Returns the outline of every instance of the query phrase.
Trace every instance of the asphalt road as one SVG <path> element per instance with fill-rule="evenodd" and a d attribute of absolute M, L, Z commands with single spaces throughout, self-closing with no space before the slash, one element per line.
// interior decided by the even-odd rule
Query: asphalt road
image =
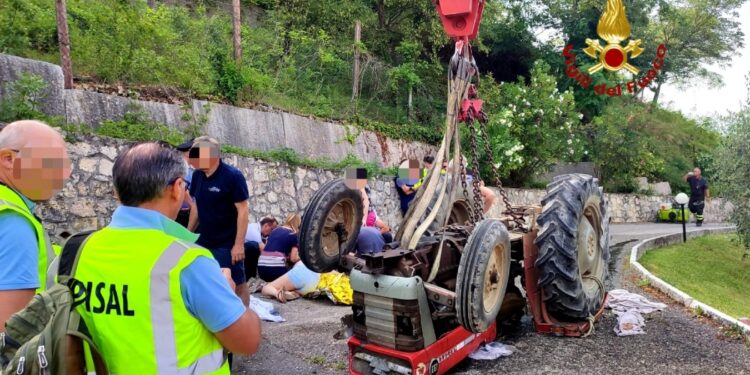
<path fill-rule="evenodd" d="M 613 276 L 608 283 L 608 288 L 623 288 L 669 305 L 665 311 L 648 315 L 644 335 L 617 338 L 613 330 L 616 320 L 608 311 L 597 325 L 596 333 L 581 339 L 548 337 L 534 333 L 528 318 L 504 332 L 499 341 L 516 346 L 518 350 L 510 357 L 489 361 L 466 360 L 453 369 L 454 374 L 728 374 L 750 374 L 750 350 L 742 342 L 728 338 L 716 324 L 703 318 L 693 318 L 690 312 L 657 293 L 640 288 L 626 265 L 630 249 L 637 241 L 663 234 L 681 232 L 681 225 L 659 224 L 612 225 L 613 254 L 610 267 Z M 348 307 L 334 306 L 325 300 L 301 300 L 278 306 L 287 323 L 263 323 L 263 344 L 259 352 L 251 358 L 239 357 L 235 359 L 233 374 L 346 374 L 346 342 L 332 337 L 340 327 L 339 318 L 351 311 Z"/>

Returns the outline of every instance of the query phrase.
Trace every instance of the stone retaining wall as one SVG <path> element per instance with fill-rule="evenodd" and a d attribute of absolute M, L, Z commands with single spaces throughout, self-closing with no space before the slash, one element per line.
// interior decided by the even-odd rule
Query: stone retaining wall
<path fill-rule="evenodd" d="M 613 223 L 630 223 L 651 222 L 655 221 L 658 210 L 661 204 L 671 202 L 672 196 L 654 196 L 631 194 L 606 194 L 608 199 L 611 218 Z M 514 204 L 525 205 L 539 205 L 545 194 L 545 190 L 527 189 L 507 189 L 510 202 Z M 704 212 L 705 220 L 709 222 L 727 222 L 729 213 L 733 206 L 720 199 L 711 199 L 706 204 Z M 494 206 L 490 216 L 497 216 L 504 207 L 501 203 Z M 493 188 L 498 195 L 498 190 Z"/>
<path fill-rule="evenodd" d="M 113 192 L 111 181 L 113 163 L 118 152 L 128 146 L 128 142 L 104 137 L 88 136 L 78 136 L 78 140 L 68 145 L 73 167 L 71 179 L 57 197 L 50 202 L 40 205 L 40 215 L 53 236 L 59 237 L 62 232 L 74 232 L 102 227 L 108 223 L 112 212 L 117 205 Z M 284 163 L 272 162 L 233 155 L 225 155 L 224 161 L 239 168 L 246 175 L 250 198 L 250 218 L 255 221 L 266 215 L 273 215 L 282 220 L 287 213 L 302 211 L 316 190 L 325 183 L 340 176 L 340 172 L 289 166 Z M 610 208 L 614 223 L 653 221 L 658 203 L 668 198 L 615 194 L 609 194 Z M 372 203 L 383 220 L 395 229 L 401 220 L 398 197 L 391 177 L 383 177 L 370 181 Z M 544 190 L 507 189 L 512 204 L 531 205 L 540 204 Z M 724 217 L 712 216 L 719 202 L 715 200 L 709 204 L 708 221 L 722 221 Z M 488 216 L 498 216 L 505 207 L 499 199 Z"/>
<path fill-rule="evenodd" d="M 60 194 L 50 201 L 39 206 L 39 214 L 52 237 L 60 242 L 60 234 L 64 232 L 72 233 L 84 230 L 100 228 L 108 224 L 111 215 L 117 205 L 113 192 L 112 181 L 112 168 L 116 155 L 132 143 L 104 137 L 88 136 L 78 136 L 78 141 L 68 145 L 72 163 L 72 172 L 71 177 Z M 338 173 L 317 169 L 289 166 L 284 163 L 267 161 L 233 155 L 224 155 L 224 161 L 239 168 L 247 178 L 247 183 L 250 194 L 250 219 L 254 222 L 267 215 L 272 215 L 281 220 L 288 213 L 303 211 L 310 198 L 321 185 L 335 178 L 339 177 Z M 392 226 L 398 224 L 401 219 L 397 195 L 392 183 L 388 180 L 377 180 L 370 183 L 372 191 L 372 201 L 382 219 Z"/>
<path fill-rule="evenodd" d="M 38 74 L 49 83 L 41 106 L 42 111 L 48 115 L 63 116 L 68 123 L 87 125 L 96 129 L 105 120 L 120 120 L 130 111 L 143 111 L 153 120 L 183 131 L 190 124 L 185 118 L 199 119 L 204 114 L 207 118 L 204 131 L 218 139 L 223 143 L 248 149 L 267 151 L 283 148 L 290 148 L 308 158 L 325 158 L 335 161 L 343 160 L 350 153 L 365 161 L 377 163 L 382 166 L 393 166 L 403 159 L 414 158 L 421 160 L 424 155 L 435 153 L 435 147 L 423 143 L 391 139 L 368 131 L 363 131 L 340 124 L 273 110 L 260 110 L 243 108 L 197 100 L 192 100 L 182 105 L 135 100 L 124 97 L 79 90 L 63 90 L 62 69 L 56 65 L 9 55 L 0 54 L 0 83 L 16 81 L 23 72 Z M 0 85 L 0 101 L 7 95 L 4 85 Z"/>

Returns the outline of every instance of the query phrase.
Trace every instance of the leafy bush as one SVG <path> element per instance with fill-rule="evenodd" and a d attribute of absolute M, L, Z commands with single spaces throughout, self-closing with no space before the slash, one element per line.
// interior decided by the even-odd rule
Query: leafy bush
<path fill-rule="evenodd" d="M 686 118 L 680 114 L 652 107 L 632 98 L 613 99 L 609 105 L 586 126 L 587 148 L 591 150 L 590 159 L 599 169 L 603 183 L 608 190 L 619 192 L 633 192 L 637 190 L 636 177 L 647 177 L 652 180 L 668 181 L 674 191 L 685 191 L 689 189 L 682 179 L 683 175 L 695 166 L 703 167 L 711 164 L 707 154 L 718 145 L 718 134 L 707 126 Z M 710 179 L 710 165 L 705 176 Z"/>
<path fill-rule="evenodd" d="M 521 77 L 518 82 L 507 84 L 495 84 L 492 79 L 484 79 L 480 91 L 485 102 L 485 111 L 489 114 L 488 135 L 492 156 L 502 177 L 509 177 L 512 184 L 519 186 L 529 182 L 535 174 L 547 171 L 555 162 L 563 160 L 576 160 L 583 151 L 580 136 L 580 116 L 575 110 L 575 103 L 571 92 L 559 92 L 556 86 L 556 79 L 549 73 L 550 66 L 541 61 L 534 64 L 528 86 Z M 479 143 L 480 172 L 484 176 L 489 176 L 490 168 L 481 143 Z M 470 158 L 468 138 L 470 134 L 464 130 L 464 153 Z"/>
<path fill-rule="evenodd" d="M 124 116 L 122 120 L 116 121 L 107 120 L 102 123 L 100 127 L 96 129 L 96 133 L 106 136 L 140 142 L 161 140 L 176 145 L 184 141 L 185 135 L 180 131 L 163 124 L 151 120 L 146 112 L 134 105 L 131 105 L 128 112 Z"/>
<path fill-rule="evenodd" d="M 750 97 L 741 110 L 729 116 L 727 120 L 728 125 L 726 132 L 722 138 L 720 147 L 716 151 L 714 155 L 715 161 L 714 166 L 715 170 L 716 184 L 721 188 L 722 196 L 733 204 L 734 208 L 729 217 L 731 221 L 737 225 L 737 231 L 746 250 L 745 257 L 750 254 L 750 190 L 747 185 L 750 180 Z"/>
<path fill-rule="evenodd" d="M 40 102 L 44 97 L 44 91 L 48 85 L 41 76 L 27 73 L 22 73 L 18 80 L 6 83 L 7 98 L 0 105 L 0 121 L 5 122 L 9 122 L 22 119 L 37 119 L 44 116 L 39 108 Z"/>

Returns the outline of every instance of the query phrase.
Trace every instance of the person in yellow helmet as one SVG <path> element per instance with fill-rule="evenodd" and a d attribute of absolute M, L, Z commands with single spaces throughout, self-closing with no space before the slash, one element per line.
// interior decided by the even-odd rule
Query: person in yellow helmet
<path fill-rule="evenodd" d="M 33 214 L 36 203 L 49 200 L 61 189 L 71 173 L 70 162 L 64 140 L 60 134 L 46 124 L 36 121 L 19 121 L 6 125 L 0 133 L 0 332 L 4 331 L 4 324 L 10 316 L 24 308 L 34 295 L 43 291 L 54 281 L 47 273 L 55 254 L 52 246 L 39 218 Z"/>
<path fill-rule="evenodd" d="M 197 236 L 175 221 L 187 194 L 185 164 L 178 152 L 155 143 L 138 144 L 117 156 L 113 168 L 114 187 L 121 205 L 116 209 L 108 226 L 90 235 L 84 243 L 73 273 L 72 293 L 75 307 L 86 324 L 110 372 L 114 374 L 230 374 L 227 352 L 251 355 L 257 351 L 261 338 L 260 322 L 256 314 L 246 306 L 234 292 L 235 287 L 228 269 L 221 269 L 209 250 L 196 245 Z"/>

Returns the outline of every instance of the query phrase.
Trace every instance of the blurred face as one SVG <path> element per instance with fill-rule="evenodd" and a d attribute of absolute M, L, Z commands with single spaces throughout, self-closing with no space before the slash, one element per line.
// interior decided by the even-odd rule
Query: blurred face
<path fill-rule="evenodd" d="M 364 189 L 367 184 L 367 170 L 364 168 L 347 168 L 345 172 L 345 185 L 349 188 L 355 190 L 359 190 Z"/>
<path fill-rule="evenodd" d="M 271 232 L 271 231 L 277 227 L 277 223 L 268 223 L 261 226 L 261 235 L 264 237 L 268 236 Z"/>
<path fill-rule="evenodd" d="M 50 199 L 63 188 L 65 182 L 71 175 L 71 164 L 65 144 L 62 140 L 49 137 L 39 136 L 18 149 L 0 148 L 0 166 L 3 170 L 3 174 L 8 181 L 6 183 L 16 189 L 22 194 L 33 201 L 45 201 Z"/>
<path fill-rule="evenodd" d="M 398 174 L 400 178 L 404 179 L 413 180 L 417 180 L 421 177 L 420 170 L 420 165 L 419 161 L 415 159 L 411 159 L 404 163 L 400 166 Z"/>
<path fill-rule="evenodd" d="M 189 163 L 196 169 L 204 171 L 204 172 L 208 170 L 213 166 L 218 163 L 219 157 L 219 151 L 217 146 L 208 142 L 202 142 L 193 146 L 189 152 Z"/>
<path fill-rule="evenodd" d="M 424 163 L 425 169 L 431 169 L 433 165 L 433 163 L 425 162 Z"/>
<path fill-rule="evenodd" d="M 693 171 L 693 172 L 696 177 L 700 177 L 701 175 L 701 169 L 697 168 L 696 167 Z"/>

